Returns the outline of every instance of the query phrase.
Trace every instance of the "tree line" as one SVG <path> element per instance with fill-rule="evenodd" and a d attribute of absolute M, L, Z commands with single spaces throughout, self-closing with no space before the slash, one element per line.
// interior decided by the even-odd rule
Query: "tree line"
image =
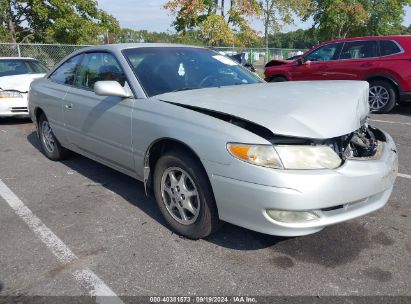
<path fill-rule="evenodd" d="M 119 42 L 171 42 L 215 46 L 264 47 L 293 48 L 306 49 L 322 41 L 337 38 L 370 35 L 411 34 L 411 28 L 402 26 L 406 6 L 411 4 L 411 0 L 171 0 L 165 1 L 163 8 L 175 18 L 172 24 L 174 31 L 159 33 L 120 28 L 118 20 L 98 7 L 97 0 L 28 0 L 24 1 L 14 0 L 0 0 L 0 42 L 20 42 L 88 44 Z M 313 28 L 306 30 L 300 30 L 284 33 L 283 30 L 286 25 L 308 20 L 313 21 Z M 252 27 L 257 22 L 262 23 L 263 32 L 258 32 Z"/>

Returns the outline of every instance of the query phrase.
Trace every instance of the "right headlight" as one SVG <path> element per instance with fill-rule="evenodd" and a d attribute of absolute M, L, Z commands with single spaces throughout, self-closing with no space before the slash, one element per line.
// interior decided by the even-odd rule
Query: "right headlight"
<path fill-rule="evenodd" d="M 227 148 L 231 155 L 242 160 L 258 166 L 270 167 L 276 169 L 304 170 L 315 169 L 333 169 L 339 167 L 343 161 L 331 147 L 323 145 L 312 146 L 306 145 L 278 145 L 274 146 L 268 145 L 256 145 L 232 143 L 228 143 Z"/>
<path fill-rule="evenodd" d="M 294 169 L 298 170 L 311 169 L 332 169 L 336 168 L 340 166 L 342 162 L 341 158 L 338 155 L 331 147 L 323 145 L 312 146 L 298 145 L 278 145 L 274 147 L 280 158 L 285 169 Z"/>

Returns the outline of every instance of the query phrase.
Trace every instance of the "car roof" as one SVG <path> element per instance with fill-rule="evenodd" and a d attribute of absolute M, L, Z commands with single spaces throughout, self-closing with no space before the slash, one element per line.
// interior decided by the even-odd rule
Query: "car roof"
<path fill-rule="evenodd" d="M 191 48 L 202 48 L 204 47 L 197 46 L 180 44 L 166 43 L 122 43 L 118 44 L 108 44 L 85 47 L 78 51 L 82 51 L 105 50 L 121 50 L 135 48 L 155 47 L 162 48 L 176 47 Z"/>
<path fill-rule="evenodd" d="M 34 60 L 38 61 L 36 59 L 29 57 L 0 57 L 0 60 Z"/>
<path fill-rule="evenodd" d="M 338 39 L 331 40 L 321 43 L 322 44 L 320 45 L 325 44 L 340 42 L 354 41 L 373 40 L 399 40 L 409 38 L 411 38 L 411 35 L 391 35 L 389 36 L 367 36 L 357 37 Z"/>

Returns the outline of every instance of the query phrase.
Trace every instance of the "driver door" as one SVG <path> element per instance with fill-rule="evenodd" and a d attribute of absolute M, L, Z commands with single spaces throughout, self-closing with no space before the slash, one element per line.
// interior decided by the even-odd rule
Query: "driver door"
<path fill-rule="evenodd" d="M 63 106 L 64 120 L 66 127 L 68 140 L 75 150 L 90 157 L 115 167 L 121 171 L 135 172 L 132 152 L 131 135 L 131 121 L 134 99 L 111 96 L 99 96 L 94 93 L 94 85 L 97 81 L 110 80 L 115 80 L 129 90 L 123 70 L 113 54 L 102 52 L 85 53 L 73 83 L 73 87 L 68 91 Z"/>
<path fill-rule="evenodd" d="M 333 61 L 337 60 L 341 51 L 342 43 L 330 43 L 322 46 L 314 50 L 305 56 L 304 56 L 302 64 L 297 61 L 295 62 L 295 66 L 290 69 L 290 73 L 293 80 L 330 80 L 327 76 L 327 72 L 329 68 L 333 63 Z"/>

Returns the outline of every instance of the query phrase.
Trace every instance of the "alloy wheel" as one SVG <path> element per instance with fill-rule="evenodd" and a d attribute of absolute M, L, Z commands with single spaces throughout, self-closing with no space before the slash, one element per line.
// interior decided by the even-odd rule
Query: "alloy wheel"
<path fill-rule="evenodd" d="M 369 96 L 370 111 L 379 111 L 384 107 L 386 106 L 390 99 L 390 95 L 388 91 L 385 87 L 379 85 L 375 85 L 370 87 Z"/>
<path fill-rule="evenodd" d="M 46 149 L 49 153 L 53 153 L 55 149 L 55 139 L 48 121 L 43 121 L 41 125 L 41 134 L 42 140 Z"/>
<path fill-rule="evenodd" d="M 172 167 L 165 170 L 161 179 L 161 193 L 163 202 L 170 215 L 179 223 L 185 225 L 190 225 L 196 221 L 200 212 L 200 200 L 198 191 L 194 182 L 190 175 L 182 169 L 177 167 Z"/>

